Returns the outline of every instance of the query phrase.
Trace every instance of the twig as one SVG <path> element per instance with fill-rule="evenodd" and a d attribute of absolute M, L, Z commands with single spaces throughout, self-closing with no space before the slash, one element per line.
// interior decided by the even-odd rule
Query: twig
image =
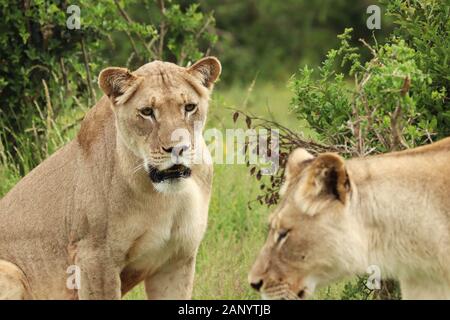
<path fill-rule="evenodd" d="M 167 30 L 167 29 L 165 21 L 165 4 L 164 0 L 158 0 L 158 4 L 161 14 L 160 30 L 159 41 L 159 46 L 158 51 L 159 55 L 159 59 L 163 59 L 163 53 L 165 37 Z"/>
<path fill-rule="evenodd" d="M 83 36 L 81 39 L 81 44 L 84 62 L 87 78 L 87 82 L 89 94 L 91 101 L 95 101 L 95 93 L 92 87 L 92 81 L 90 69 L 89 65 L 89 61 L 87 51 L 85 46 L 85 42 Z"/>
<path fill-rule="evenodd" d="M 213 17 L 214 11 L 211 11 L 210 14 L 207 19 L 205 23 L 202 27 L 196 34 L 194 38 L 194 39 L 198 40 L 198 39 L 205 31 L 208 27 L 209 25 L 214 19 Z"/>
<path fill-rule="evenodd" d="M 117 0 L 113 0 L 119 12 L 125 21 L 130 25 L 134 23 L 134 22 L 123 8 L 122 8 Z M 140 34 L 136 33 L 138 38 L 142 43 L 150 55 L 151 58 L 154 58 L 156 56 L 155 52 L 151 49 L 153 42 L 154 38 L 148 45 L 145 40 L 145 39 L 142 38 Z M 133 49 L 134 50 L 137 57 L 139 57 L 134 41 L 131 36 L 130 32 L 126 32 L 128 37 L 132 43 Z"/>
<path fill-rule="evenodd" d="M 194 40 L 197 41 L 202 34 L 203 34 L 210 24 L 214 19 L 213 17 L 214 11 L 212 11 L 206 20 L 204 24 L 196 34 L 195 33 Z M 184 61 L 186 57 L 186 52 L 185 54 L 184 46 L 181 50 L 180 57 L 178 61 L 179 66 L 180 65 L 184 65 Z M 210 48 L 208 48 L 205 54 L 207 57 L 209 54 Z"/>
<path fill-rule="evenodd" d="M 315 153 L 328 152 L 342 152 L 342 150 L 334 146 L 330 146 L 321 144 L 316 142 L 306 140 L 298 134 L 294 132 L 288 128 L 280 124 L 275 121 L 264 119 L 245 112 L 244 111 L 231 108 L 227 108 L 253 120 L 259 121 L 260 123 L 253 124 L 253 127 L 262 127 L 268 129 L 275 127 L 287 136 L 289 143 L 284 143 L 284 145 L 290 145 L 296 147 L 304 147 L 311 150 Z"/>
<path fill-rule="evenodd" d="M 400 146 L 407 148 L 409 147 L 403 139 L 401 131 L 402 131 L 401 126 L 401 122 L 400 124 L 402 113 L 401 102 L 399 101 L 391 117 L 391 128 L 392 140 L 391 149 L 396 150 L 400 148 Z M 401 91 L 401 96 L 403 99 L 409 90 L 410 86 L 410 79 L 407 75 L 404 80 L 404 82 Z"/>
<path fill-rule="evenodd" d="M 360 156 L 364 153 L 363 148 L 364 140 L 362 136 L 361 122 L 360 115 L 358 112 L 357 106 L 356 93 L 353 99 L 353 103 L 351 104 L 352 108 L 352 116 L 354 120 L 350 120 L 350 125 L 352 130 L 354 131 L 353 134 L 356 138 L 357 148 L 357 154 Z M 356 88 L 359 88 L 358 89 L 357 93 L 361 88 L 358 84 L 357 76 L 355 74 L 355 80 Z"/>
<path fill-rule="evenodd" d="M 69 92 L 69 87 L 68 82 L 67 71 L 66 71 L 63 58 L 61 57 L 59 62 L 60 62 L 61 71 L 62 71 L 64 87 L 67 95 Z"/>
<path fill-rule="evenodd" d="M 370 50 L 371 54 L 375 57 L 377 56 L 376 52 L 364 39 L 360 38 L 359 37 L 359 41 Z"/>

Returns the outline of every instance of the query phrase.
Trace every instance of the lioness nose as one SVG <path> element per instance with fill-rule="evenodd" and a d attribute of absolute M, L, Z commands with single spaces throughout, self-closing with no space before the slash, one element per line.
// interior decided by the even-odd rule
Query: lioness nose
<path fill-rule="evenodd" d="M 162 147 L 163 150 L 168 153 L 171 153 L 176 156 L 182 156 L 183 152 L 189 148 L 187 145 L 181 145 L 183 146 L 170 147 L 168 148 Z"/>
<path fill-rule="evenodd" d="M 260 282 L 252 282 L 250 283 L 251 287 L 257 291 L 259 291 L 263 284 L 263 280 L 262 279 L 258 281 Z"/>

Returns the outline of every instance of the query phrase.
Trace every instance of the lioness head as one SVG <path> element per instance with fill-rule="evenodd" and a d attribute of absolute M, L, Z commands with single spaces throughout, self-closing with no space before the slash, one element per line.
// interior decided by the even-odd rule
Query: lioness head
<path fill-rule="evenodd" d="M 221 70 L 220 62 L 214 57 L 205 57 L 188 68 L 181 67 L 167 62 L 155 61 L 147 64 L 132 72 L 124 68 L 111 67 L 103 70 L 99 76 L 99 86 L 109 98 L 115 115 L 118 136 L 125 145 L 142 161 L 142 165 L 149 175 L 156 188 L 163 190 L 161 186 L 166 183 L 173 183 L 190 176 L 192 161 L 195 153 L 194 146 L 194 129 L 201 131 L 206 120 L 209 98 L 214 83 L 220 74 Z"/>
<path fill-rule="evenodd" d="M 343 276 L 347 276 L 347 270 L 351 269 L 349 256 L 353 243 L 359 240 L 352 238 L 349 204 L 351 193 L 351 184 L 342 158 L 337 155 L 329 153 L 320 155 L 315 158 L 309 153 L 302 149 L 297 149 L 290 155 L 286 169 L 285 182 L 280 191 L 282 197 L 278 206 L 269 218 L 269 232 L 268 237 L 249 275 L 249 282 L 253 288 L 260 291 L 263 298 L 272 299 L 304 299 L 313 293 L 317 285 L 323 285 Z"/>

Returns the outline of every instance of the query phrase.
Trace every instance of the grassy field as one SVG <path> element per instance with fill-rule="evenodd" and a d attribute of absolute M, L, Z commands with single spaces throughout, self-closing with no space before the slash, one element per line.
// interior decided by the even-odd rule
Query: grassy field
<path fill-rule="evenodd" d="M 255 204 L 249 210 L 248 201 L 255 198 L 259 190 L 259 186 L 256 180 L 250 176 L 245 165 L 224 165 L 215 165 L 214 183 L 209 215 L 209 226 L 204 240 L 200 248 L 197 262 L 196 279 L 194 289 L 194 299 L 256 299 L 260 298 L 250 289 L 247 283 L 247 274 L 265 238 L 265 226 L 269 209 Z M 294 130 L 305 130 L 288 110 L 290 93 L 285 87 L 284 83 L 276 86 L 270 83 L 258 84 L 241 87 L 234 87 L 223 89 L 218 85 L 211 104 L 207 128 L 215 127 L 221 130 L 243 125 L 233 123 L 231 107 L 274 119 Z M 0 196 L 7 192 L 19 179 L 20 175 L 15 168 L 4 161 L 0 168 Z M 340 299 L 344 286 L 344 282 L 320 291 L 316 298 L 323 299 Z M 46 148 L 51 152 L 59 145 L 73 136 L 77 130 L 76 126 L 61 137 L 61 130 L 52 136 L 61 138 L 54 138 Z M 127 295 L 125 299 L 145 299 L 145 294 L 141 285 Z M 67 122 L 70 118 L 78 117 L 85 110 L 76 110 L 62 121 Z M 27 155 L 24 150 L 21 155 L 26 162 Z M 58 127 L 64 127 L 63 123 Z"/>

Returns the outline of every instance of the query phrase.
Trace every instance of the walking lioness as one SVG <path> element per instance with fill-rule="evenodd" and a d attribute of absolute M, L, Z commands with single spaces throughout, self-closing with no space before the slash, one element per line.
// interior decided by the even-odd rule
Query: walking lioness
<path fill-rule="evenodd" d="M 205 122 L 209 97 L 214 83 L 221 71 L 221 65 L 215 57 L 206 57 L 188 68 L 157 61 L 149 63 L 132 73 L 122 68 L 107 68 L 99 74 L 99 84 L 105 95 L 86 116 L 76 138 L 45 161 L 19 182 L 0 202 L 0 299 L 118 299 L 143 280 L 148 299 L 190 299 L 192 291 L 196 254 L 207 224 L 207 216 L 212 180 L 212 165 L 206 162 L 193 164 L 189 160 L 194 152 L 192 141 L 184 139 L 181 146 L 176 131 L 181 130 L 194 136 L 194 125 L 202 129 Z M 196 136 L 195 147 L 208 154 L 201 134 Z"/>
<path fill-rule="evenodd" d="M 270 231 L 266 242 L 249 275 L 250 284 L 267 299 L 296 299 L 310 297 L 315 288 L 347 276 L 365 273 L 369 266 L 374 270 L 379 267 L 382 277 L 395 277 L 400 280 L 402 297 L 406 299 L 450 299 L 450 137 L 431 145 L 401 152 L 390 153 L 383 155 L 346 161 L 336 154 L 324 154 L 314 157 L 303 149 L 297 149 L 290 156 L 286 170 L 285 182 L 281 190 L 282 198 L 278 207 L 271 215 L 269 221 Z"/>

